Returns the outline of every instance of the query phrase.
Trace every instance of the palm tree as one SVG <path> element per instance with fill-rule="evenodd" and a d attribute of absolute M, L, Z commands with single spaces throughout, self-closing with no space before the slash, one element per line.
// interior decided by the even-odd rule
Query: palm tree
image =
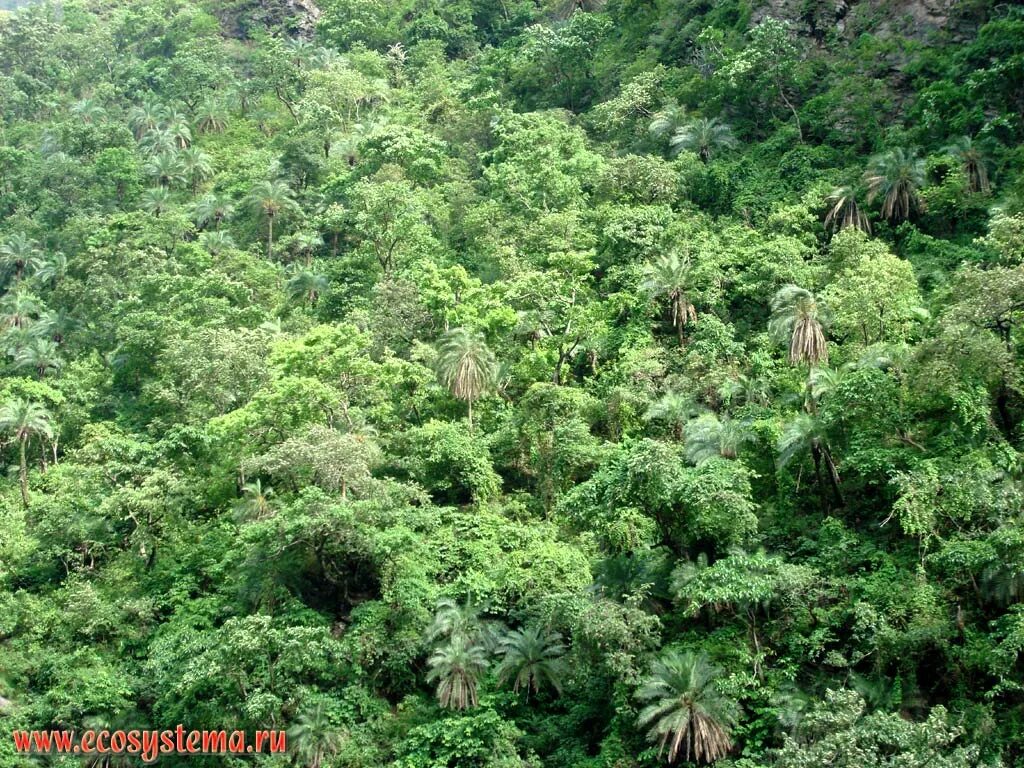
<path fill-rule="evenodd" d="M 683 430 L 686 423 L 701 412 L 701 409 L 692 396 L 670 391 L 649 406 L 644 418 L 649 421 L 661 421 L 670 426 L 674 439 L 680 442 L 683 438 Z"/>
<path fill-rule="evenodd" d="M 38 284 L 42 285 L 53 284 L 56 280 L 64 275 L 67 269 L 68 263 L 68 258 L 62 253 L 58 252 L 49 256 L 36 259 L 33 278 Z"/>
<path fill-rule="evenodd" d="M 850 186 L 841 186 L 834 189 L 825 199 L 828 209 L 824 222 L 825 227 L 839 230 L 851 227 L 870 234 L 871 229 L 868 217 L 861 209 L 857 200 L 856 190 Z"/>
<path fill-rule="evenodd" d="M 30 368 L 36 371 L 40 379 L 43 379 L 48 371 L 57 371 L 62 367 L 63 361 L 59 353 L 58 345 L 50 339 L 36 338 L 33 342 L 20 348 L 15 355 L 15 364 L 17 368 Z"/>
<path fill-rule="evenodd" d="M 301 270 L 290 279 L 287 285 L 287 290 L 292 301 L 304 301 L 314 305 L 320 296 L 327 288 L 329 283 L 327 278 L 323 275 L 314 273 L 308 270 Z"/>
<path fill-rule="evenodd" d="M 140 205 L 142 209 L 156 217 L 167 211 L 172 206 L 172 194 L 166 187 L 158 186 L 147 190 L 141 195 Z"/>
<path fill-rule="evenodd" d="M 33 317 L 38 315 L 41 309 L 38 299 L 31 294 L 23 290 L 6 293 L 0 301 L 0 328 L 23 328 L 32 321 Z"/>
<path fill-rule="evenodd" d="M 273 225 L 275 219 L 281 212 L 298 211 L 299 207 L 292 194 L 292 190 L 281 180 L 259 182 L 251 191 L 247 199 L 249 206 L 260 212 L 268 219 L 267 259 L 273 259 Z"/>
<path fill-rule="evenodd" d="M 645 267 L 644 278 L 640 284 L 640 290 L 653 300 L 664 297 L 669 301 L 672 312 L 672 324 L 676 328 L 680 347 L 685 343 L 683 330 L 688 323 L 696 321 L 697 315 L 695 307 L 689 299 L 688 289 L 691 282 L 689 261 L 675 253 L 664 255 Z"/>
<path fill-rule="evenodd" d="M 733 420 L 727 416 L 720 418 L 714 414 L 705 414 L 687 424 L 685 431 L 687 459 L 696 465 L 715 457 L 735 459 L 741 446 L 751 438 L 747 422 Z"/>
<path fill-rule="evenodd" d="M 659 111 L 655 113 L 649 126 L 649 133 L 656 138 L 661 138 L 675 135 L 681 127 L 686 117 L 686 109 L 673 100 L 666 103 Z"/>
<path fill-rule="evenodd" d="M 427 677 L 428 682 L 438 681 L 436 693 L 441 707 L 461 710 L 478 704 L 477 690 L 479 681 L 488 665 L 484 648 L 480 645 L 472 643 L 459 635 L 453 635 L 448 643 L 435 650 L 428 660 L 429 670 Z"/>
<path fill-rule="evenodd" d="M 178 112 L 168 112 L 163 123 L 163 128 L 169 133 L 178 149 L 185 149 L 192 143 L 192 135 L 187 118 L 182 114 Z"/>
<path fill-rule="evenodd" d="M 719 395 L 726 404 L 740 403 L 755 404 L 766 406 L 770 403 L 770 384 L 766 379 L 753 375 L 740 374 L 736 378 L 726 381 L 719 389 Z"/>
<path fill-rule="evenodd" d="M 913 212 L 924 210 L 924 203 L 918 192 L 925 184 L 925 163 L 915 152 L 898 148 L 872 158 L 864 177 L 868 192 L 867 200 L 871 204 L 878 196 L 882 198 L 881 216 L 892 222 L 907 220 Z"/>
<path fill-rule="evenodd" d="M 311 264 L 313 253 L 325 245 L 322 236 L 317 233 L 309 232 L 298 232 L 291 238 L 290 249 L 298 255 L 302 257 L 304 262 L 307 267 Z"/>
<path fill-rule="evenodd" d="M 140 140 L 140 146 L 147 155 L 151 156 L 163 154 L 172 154 L 179 149 L 177 142 L 171 132 L 163 127 L 159 126 L 146 132 Z"/>
<path fill-rule="evenodd" d="M 300 713 L 294 725 L 287 731 L 288 741 L 295 753 L 311 768 L 321 768 L 325 758 L 332 757 L 338 753 L 347 735 L 344 731 L 333 726 L 322 702 Z"/>
<path fill-rule="evenodd" d="M 513 692 L 518 693 L 521 688 L 538 694 L 543 682 L 549 685 L 561 694 L 561 681 L 566 669 L 563 657 L 565 650 L 560 633 L 547 631 L 538 625 L 531 628 L 510 631 L 501 639 L 499 647 L 504 656 L 496 669 L 501 683 L 513 680 Z"/>
<path fill-rule="evenodd" d="M 236 506 L 238 512 L 245 518 L 260 520 L 269 517 L 274 513 L 271 500 L 275 493 L 272 487 L 268 486 L 264 487 L 260 478 L 246 484 L 242 488 L 243 497 Z"/>
<path fill-rule="evenodd" d="M 461 604 L 449 597 L 444 597 L 438 600 L 434 618 L 426 633 L 426 640 L 433 643 L 444 639 L 449 640 L 455 637 L 461 637 L 469 644 L 479 644 L 487 650 L 491 650 L 498 644 L 500 624 L 482 618 L 482 608 L 469 599 Z"/>
<path fill-rule="evenodd" d="M 154 178 L 161 187 L 167 188 L 175 184 L 183 182 L 185 178 L 183 163 L 179 155 L 174 152 L 165 152 L 152 157 L 144 164 L 144 171 L 150 176 Z"/>
<path fill-rule="evenodd" d="M 710 664 L 706 655 L 668 651 L 653 663 L 651 674 L 637 692 L 637 697 L 646 704 L 637 721 L 641 727 L 649 727 L 648 739 L 659 742 L 659 755 L 668 747 L 668 761 L 674 763 L 681 753 L 685 760 L 710 763 L 725 756 L 732 749 L 731 730 L 737 722 L 738 708 L 735 702 L 718 692 L 714 684 L 722 673 L 720 669 Z"/>
<path fill-rule="evenodd" d="M 236 248 L 236 243 L 230 234 L 224 231 L 208 231 L 200 233 L 197 242 L 206 250 L 210 253 L 215 255 L 219 254 L 225 250 Z"/>
<path fill-rule="evenodd" d="M 106 115 L 106 111 L 102 105 L 96 100 L 89 98 L 83 98 L 73 104 L 69 111 L 85 123 L 92 123 L 102 120 Z"/>
<path fill-rule="evenodd" d="M 197 194 L 198 188 L 201 183 L 213 175 L 213 169 L 211 157 L 200 149 L 194 147 L 190 147 L 181 151 L 179 156 L 180 160 L 181 171 L 184 177 L 190 184 L 193 196 Z"/>
<path fill-rule="evenodd" d="M 129 124 L 134 132 L 137 140 L 141 140 L 144 135 L 158 127 L 165 112 L 165 106 L 154 100 L 147 100 L 140 105 L 132 108 L 128 114 Z"/>
<path fill-rule="evenodd" d="M 10 236 L 0 247 L 0 262 L 6 272 L 12 272 L 15 280 L 20 281 L 28 265 L 38 259 L 41 254 L 40 245 L 36 240 L 29 238 L 24 232 L 18 232 Z"/>
<path fill-rule="evenodd" d="M 62 311 L 48 310 L 40 314 L 39 318 L 30 327 L 31 332 L 38 338 L 48 338 L 59 344 L 63 342 L 66 332 L 73 326 L 73 322 L 69 316 Z"/>
<path fill-rule="evenodd" d="M 812 293 L 798 286 L 790 284 L 785 286 L 777 292 L 771 303 L 772 315 L 769 325 L 769 331 L 784 341 L 788 341 L 790 362 L 795 364 L 803 360 L 812 366 L 828 362 L 828 347 L 823 328 L 823 314 L 815 297 Z"/>
<path fill-rule="evenodd" d="M 224 220 L 231 217 L 234 211 L 234 206 L 230 199 L 211 193 L 195 202 L 193 210 L 193 216 L 200 229 L 213 223 L 214 229 L 218 229 Z"/>
<path fill-rule="evenodd" d="M 449 330 L 440 341 L 437 371 L 442 384 L 449 389 L 456 398 L 467 401 L 469 430 L 473 431 L 473 403 L 493 385 L 497 367 L 494 355 L 488 347 L 482 333 L 463 328 Z"/>
<path fill-rule="evenodd" d="M 961 164 L 961 168 L 968 182 L 968 190 L 973 193 L 989 193 L 991 189 L 987 167 L 987 159 L 977 144 L 970 137 L 964 136 L 957 139 L 942 151 L 958 159 Z"/>
<path fill-rule="evenodd" d="M 207 99 L 197 109 L 195 116 L 197 133 L 218 133 L 222 131 L 226 128 L 226 120 L 224 116 L 224 109 L 222 105 L 213 99 Z"/>
<path fill-rule="evenodd" d="M 785 426 L 777 445 L 780 467 L 785 467 L 796 455 L 809 451 L 814 464 L 816 481 L 824 499 L 824 485 L 821 474 L 821 465 L 824 461 L 836 503 L 841 507 L 845 505 L 841 489 L 841 480 L 827 441 L 824 425 L 817 415 L 803 410 Z"/>
<path fill-rule="evenodd" d="M 29 507 L 26 447 L 30 439 L 37 436 L 53 438 L 53 431 L 50 412 L 43 406 L 17 397 L 0 408 L 0 431 L 11 432 L 19 443 L 20 473 L 20 483 L 23 506 Z"/>
<path fill-rule="evenodd" d="M 733 135 L 731 127 L 715 118 L 700 118 L 678 129 L 672 137 L 670 143 L 671 154 L 675 155 L 684 150 L 694 152 L 706 163 L 711 159 L 712 155 L 721 150 L 734 148 L 738 143 Z"/>

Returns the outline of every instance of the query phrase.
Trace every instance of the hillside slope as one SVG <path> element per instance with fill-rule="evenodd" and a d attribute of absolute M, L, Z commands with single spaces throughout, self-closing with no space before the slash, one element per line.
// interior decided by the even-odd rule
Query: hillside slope
<path fill-rule="evenodd" d="M 323 768 L 626 768 L 713 763 L 721 768 L 911 768 L 1024 767 L 1024 398 L 1020 325 L 1024 316 L 1024 12 L 985 0 L 699 2 L 695 0 L 321 0 L 52 0 L 0 17 L 0 568 L 0 729 L 285 729 L 288 755 L 254 754 L 245 764 Z M 163 754 L 161 765 L 240 766 L 240 756 Z M 0 768 L 38 764 L 0 737 Z"/>

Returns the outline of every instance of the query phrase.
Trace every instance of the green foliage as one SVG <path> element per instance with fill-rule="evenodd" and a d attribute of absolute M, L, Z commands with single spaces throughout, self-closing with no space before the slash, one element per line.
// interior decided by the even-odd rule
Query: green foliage
<path fill-rule="evenodd" d="M 609 0 L 234 0 L 40 1 L 0 15 L 0 672 L 0 721 L 9 728 L 174 727 L 286 730 L 290 754 L 247 757 L 254 766 L 650 768 L 667 762 L 735 766 L 1019 766 L 1024 758 L 1024 530 L 1022 526 L 1024 211 L 1023 15 L 1010 3 L 778 3 Z M 0 765 L 34 763 L 0 738 Z M 202 755 L 201 766 L 237 766 L 238 756 Z"/>

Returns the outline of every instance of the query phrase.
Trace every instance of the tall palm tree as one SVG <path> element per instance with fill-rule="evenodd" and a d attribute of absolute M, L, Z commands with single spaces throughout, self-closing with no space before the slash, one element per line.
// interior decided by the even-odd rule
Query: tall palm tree
<path fill-rule="evenodd" d="M 235 240 L 227 231 L 211 231 L 201 232 L 197 240 L 200 245 L 210 253 L 216 255 L 221 253 L 226 250 L 232 249 L 237 247 Z"/>
<path fill-rule="evenodd" d="M 675 441 L 682 441 L 684 434 L 684 427 L 689 420 L 699 415 L 702 409 L 696 402 L 692 396 L 673 391 L 669 391 L 649 406 L 644 418 L 649 421 L 661 421 L 670 426 Z"/>
<path fill-rule="evenodd" d="M 106 111 L 102 105 L 94 99 L 90 98 L 84 98 L 71 105 L 70 112 L 85 123 L 90 123 L 98 122 L 106 116 Z"/>
<path fill-rule="evenodd" d="M 167 113 L 163 122 L 162 127 L 169 133 L 178 149 L 185 149 L 191 144 L 192 140 L 191 130 L 187 118 L 179 112 L 172 111 Z"/>
<path fill-rule="evenodd" d="M 951 155 L 959 160 L 963 173 L 967 179 L 969 191 L 973 193 L 987 193 L 991 191 L 991 185 L 989 179 L 987 165 L 987 159 L 979 146 L 969 136 L 962 136 L 945 148 L 944 152 Z"/>
<path fill-rule="evenodd" d="M 772 315 L 769 324 L 769 331 L 788 344 L 790 362 L 794 364 L 803 361 L 812 366 L 828 362 L 828 346 L 824 334 L 823 313 L 815 296 L 810 292 L 798 286 L 790 284 L 785 286 L 776 293 L 771 303 Z"/>
<path fill-rule="evenodd" d="M 62 343 L 66 334 L 74 324 L 71 318 L 64 311 L 45 310 L 30 327 L 31 332 L 38 338 L 48 338 L 58 344 Z"/>
<path fill-rule="evenodd" d="M 33 279 L 40 285 L 52 284 L 64 275 L 67 269 L 68 263 L 67 257 L 62 252 L 57 252 L 50 255 L 35 259 L 34 261 L 35 267 L 33 275 Z"/>
<path fill-rule="evenodd" d="M 888 152 L 874 157 L 870 162 L 864 177 L 868 192 L 867 200 L 870 204 L 877 198 L 882 197 L 882 216 L 892 222 L 905 221 L 913 212 L 924 210 L 924 203 L 918 191 L 924 186 L 926 178 L 925 163 L 914 151 L 897 148 Z"/>
<path fill-rule="evenodd" d="M 15 355 L 15 364 L 17 368 L 29 368 L 34 370 L 42 380 L 48 372 L 58 370 L 63 366 L 63 361 L 56 343 L 50 339 L 36 338 L 31 343 L 20 348 Z"/>
<path fill-rule="evenodd" d="M 679 345 L 683 346 L 685 342 L 683 330 L 687 324 L 697 320 L 696 310 L 689 298 L 689 291 L 691 284 L 690 264 L 688 260 L 680 257 L 677 253 L 670 253 L 662 256 L 645 267 L 644 276 L 639 289 L 654 300 L 664 297 L 669 301 L 672 313 L 672 322 L 677 331 Z"/>
<path fill-rule="evenodd" d="M 141 195 L 140 204 L 141 208 L 155 217 L 158 217 L 172 206 L 172 193 L 166 187 L 158 186 L 147 190 Z"/>
<path fill-rule="evenodd" d="M 538 694 L 543 683 L 549 685 L 561 694 L 561 682 L 566 670 L 565 662 L 563 658 L 565 651 L 561 635 L 538 626 L 510 631 L 500 641 L 499 648 L 504 656 L 496 669 L 500 683 L 513 682 L 513 692 L 518 693 L 521 688 Z"/>
<path fill-rule="evenodd" d="M 184 167 L 180 155 L 175 152 L 165 152 L 152 157 L 144 164 L 144 170 L 149 176 L 153 177 L 160 186 L 166 188 L 185 181 Z"/>
<path fill-rule="evenodd" d="M 227 124 L 224 107 L 218 102 L 212 99 L 207 99 L 197 108 L 195 116 L 195 122 L 198 133 L 218 133 L 224 131 Z"/>
<path fill-rule="evenodd" d="M 143 136 L 159 126 L 165 113 L 165 107 L 156 100 L 148 100 L 130 109 L 128 115 L 129 124 L 133 131 L 137 140 L 141 140 Z"/>
<path fill-rule="evenodd" d="M 41 305 L 36 297 L 24 290 L 20 289 L 6 294 L 0 300 L 0 328 L 16 328 L 20 329 L 26 327 L 41 310 Z"/>
<path fill-rule="evenodd" d="M 478 684 L 488 665 L 485 650 L 481 645 L 470 642 L 460 635 L 453 635 L 449 642 L 435 650 L 428 660 L 429 670 L 427 677 L 428 682 L 438 681 L 436 694 L 441 707 L 461 710 L 478 705 Z"/>
<path fill-rule="evenodd" d="M 291 239 L 290 248 L 296 255 L 301 256 L 304 262 L 307 267 L 311 264 L 314 253 L 324 245 L 323 239 L 320 234 L 312 232 L 298 232 Z"/>
<path fill-rule="evenodd" d="M 686 110 L 675 101 L 671 100 L 664 105 L 659 111 L 655 113 L 649 126 L 649 133 L 656 138 L 672 137 L 681 128 L 686 117 Z"/>
<path fill-rule="evenodd" d="M 720 693 L 714 684 L 722 673 L 720 669 L 710 664 L 706 655 L 668 651 L 654 662 L 650 675 L 637 692 L 637 697 L 646 704 L 638 717 L 640 727 L 649 727 L 648 738 L 659 743 L 659 755 L 668 747 L 668 762 L 674 762 L 681 754 L 686 761 L 710 763 L 725 756 L 732 747 L 731 730 L 737 722 L 738 708 L 735 702 Z"/>
<path fill-rule="evenodd" d="M 301 301 L 315 304 L 321 295 L 327 288 L 329 284 L 326 276 L 304 269 L 295 274 L 289 281 L 287 285 L 288 294 L 292 301 Z"/>
<path fill-rule="evenodd" d="M 746 403 L 767 406 L 770 401 L 770 382 L 764 378 L 754 375 L 741 374 L 723 383 L 719 389 L 719 395 L 726 404 Z"/>
<path fill-rule="evenodd" d="M 670 140 L 671 154 L 675 155 L 684 150 L 694 152 L 706 163 L 710 161 L 712 155 L 721 150 L 734 148 L 738 143 L 733 134 L 731 127 L 715 118 L 700 118 L 678 128 Z"/>
<path fill-rule="evenodd" d="M 27 464 L 26 451 L 28 442 L 35 437 L 53 438 L 53 430 L 50 413 L 43 405 L 17 398 L 0 407 L 0 430 L 13 434 L 19 445 L 20 471 L 19 475 L 22 499 L 25 507 L 29 507 Z"/>
<path fill-rule="evenodd" d="M 825 227 L 837 230 L 848 228 L 854 228 L 867 233 L 871 231 L 869 219 L 859 206 L 856 189 L 848 185 L 835 188 L 825 199 L 828 208 L 824 221 Z"/>
<path fill-rule="evenodd" d="M 179 147 L 173 134 L 168 130 L 162 126 L 159 126 L 146 132 L 139 141 L 140 146 L 147 156 L 153 156 L 163 154 L 172 154 L 178 151 Z"/>
<path fill-rule="evenodd" d="M 257 479 L 244 485 L 242 489 L 242 498 L 236 506 L 237 511 L 245 518 L 260 520 L 270 517 L 274 512 L 271 500 L 275 494 L 273 487 L 263 485 L 261 479 Z"/>
<path fill-rule="evenodd" d="M 193 210 L 193 216 L 196 223 L 201 229 L 213 224 L 214 229 L 218 229 L 224 220 L 231 217 L 234 212 L 234 206 L 230 199 L 210 193 L 195 202 Z"/>
<path fill-rule="evenodd" d="M 715 457 L 735 459 L 741 446 L 751 438 L 747 423 L 724 416 L 720 418 L 714 414 L 706 414 L 688 423 L 685 429 L 686 451 L 687 459 L 696 465 Z"/>
<path fill-rule="evenodd" d="M 494 355 L 488 347 L 482 333 L 471 331 L 465 328 L 455 328 L 446 333 L 440 342 L 437 363 L 437 372 L 442 384 L 449 389 L 456 398 L 466 401 L 468 405 L 468 416 L 470 433 L 473 429 L 473 402 L 493 386 L 497 367 Z"/>
<path fill-rule="evenodd" d="M 196 147 L 190 147 L 181 151 L 179 156 L 182 175 L 190 185 L 194 197 L 197 193 L 199 185 L 214 174 L 211 156 Z"/>
<path fill-rule="evenodd" d="M 324 706 L 321 702 L 299 714 L 294 725 L 287 730 L 288 741 L 294 753 L 302 759 L 309 768 L 321 768 L 325 758 L 333 757 L 340 751 L 347 734 L 332 724 Z"/>
<path fill-rule="evenodd" d="M 449 597 L 444 597 L 438 600 L 434 618 L 426 633 L 426 639 L 430 642 L 436 642 L 440 640 L 449 640 L 457 636 L 462 638 L 469 644 L 481 645 L 487 650 L 493 650 L 499 642 L 500 624 L 483 618 L 481 606 L 468 599 L 461 604 Z"/>
<path fill-rule="evenodd" d="M 251 191 L 246 200 L 249 206 L 261 213 L 266 217 L 268 224 L 267 259 L 273 259 L 273 228 L 275 218 L 283 212 L 299 211 L 299 207 L 293 196 L 292 191 L 285 182 L 278 180 L 260 182 Z"/>
<path fill-rule="evenodd" d="M 6 273 L 12 273 L 16 282 L 21 280 L 28 266 L 41 256 L 40 244 L 35 240 L 30 238 L 23 232 L 18 232 L 8 237 L 0 247 L 0 262 Z"/>
<path fill-rule="evenodd" d="M 836 502 L 841 507 L 845 505 L 841 487 L 841 480 L 827 440 L 825 429 L 820 417 L 813 413 L 802 411 L 786 424 L 777 446 L 780 467 L 784 467 L 798 455 L 805 452 L 810 452 L 814 464 L 816 481 L 825 502 L 825 493 L 821 470 L 823 462 L 828 473 L 828 477 Z"/>

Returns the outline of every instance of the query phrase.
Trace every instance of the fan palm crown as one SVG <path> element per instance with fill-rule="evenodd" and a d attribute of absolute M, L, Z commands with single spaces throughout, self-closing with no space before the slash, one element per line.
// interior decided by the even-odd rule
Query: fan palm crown
<path fill-rule="evenodd" d="M 500 641 L 499 648 L 503 656 L 497 668 L 498 677 L 502 684 L 512 680 L 514 692 L 518 693 L 521 688 L 538 694 L 543 683 L 549 685 L 557 692 L 561 694 L 561 682 L 566 670 L 563 657 L 565 650 L 561 635 L 538 626 L 508 632 Z"/>
<path fill-rule="evenodd" d="M 696 309 L 689 296 L 692 282 L 690 261 L 676 253 L 669 253 L 662 256 L 645 267 L 644 276 L 639 289 L 652 299 L 656 300 L 663 297 L 669 301 L 672 313 L 672 324 L 676 328 L 680 347 L 684 344 L 683 330 L 687 324 L 697 321 Z"/>
<path fill-rule="evenodd" d="M 868 192 L 867 199 L 869 203 L 880 197 L 882 201 L 881 214 L 887 220 L 897 222 L 907 220 L 913 213 L 924 209 L 924 204 L 919 192 L 925 183 L 926 177 L 925 163 L 914 151 L 898 148 L 872 158 L 864 177 Z"/>
<path fill-rule="evenodd" d="M 434 651 L 428 660 L 429 670 L 427 677 L 428 682 L 437 682 L 436 694 L 441 707 L 460 710 L 478 705 L 478 684 L 488 665 L 485 650 L 482 646 L 471 642 L 461 635 L 453 635 L 449 641 Z"/>
<path fill-rule="evenodd" d="M 639 726 L 649 727 L 648 739 L 658 742 L 662 753 L 667 749 L 669 762 L 675 762 L 680 755 L 686 760 L 709 763 L 725 756 L 732 747 L 731 730 L 737 722 L 738 706 L 718 691 L 715 684 L 722 673 L 720 669 L 709 663 L 706 655 L 669 651 L 654 662 L 650 675 L 637 692 L 637 697 L 646 704 L 638 718 Z"/>
<path fill-rule="evenodd" d="M 684 150 L 694 152 L 706 163 L 710 161 L 711 157 L 719 151 L 736 147 L 738 143 L 729 125 L 720 121 L 716 118 L 699 118 L 677 129 L 670 141 L 671 154 L 675 155 Z"/>
<path fill-rule="evenodd" d="M 446 333 L 439 343 L 437 365 L 437 373 L 442 384 L 449 389 L 456 398 L 467 402 L 469 425 L 472 431 L 473 422 L 472 403 L 489 390 L 493 385 L 497 367 L 495 357 L 487 345 L 482 333 L 471 331 L 465 328 L 455 328 Z"/>
<path fill-rule="evenodd" d="M 803 288 L 791 284 L 785 286 L 776 293 L 771 304 L 772 315 L 769 324 L 769 331 L 788 344 L 788 355 L 791 363 L 807 362 L 811 366 L 828 362 L 828 346 L 824 335 L 823 312 L 814 294 Z"/>

